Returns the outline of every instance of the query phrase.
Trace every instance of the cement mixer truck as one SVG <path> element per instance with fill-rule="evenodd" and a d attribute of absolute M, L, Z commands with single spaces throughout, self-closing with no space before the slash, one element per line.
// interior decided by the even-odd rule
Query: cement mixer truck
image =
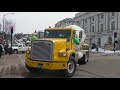
<path fill-rule="evenodd" d="M 58 70 L 62 71 L 64 76 L 68 78 L 73 76 L 75 74 L 77 66 L 79 66 L 76 64 L 85 64 L 88 62 L 89 56 L 89 45 L 84 43 L 86 42 L 85 41 L 86 35 L 83 29 L 82 28 L 75 25 L 71 25 L 66 27 L 60 28 L 49 28 L 45 29 L 44 34 L 44 38 L 35 40 L 34 39 L 31 43 L 31 49 L 28 50 L 26 54 L 26 58 L 25 63 L 26 67 L 30 72 L 34 72 L 44 70 L 44 69 L 51 70 Z M 81 48 L 85 47 L 84 48 L 84 49 Z"/>

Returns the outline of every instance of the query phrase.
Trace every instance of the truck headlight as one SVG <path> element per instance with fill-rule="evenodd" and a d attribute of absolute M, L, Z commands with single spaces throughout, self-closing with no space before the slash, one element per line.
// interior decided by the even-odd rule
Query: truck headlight
<path fill-rule="evenodd" d="M 30 52 L 32 51 L 28 50 L 26 52 L 26 58 L 29 59 L 30 59 Z"/>
<path fill-rule="evenodd" d="M 25 52 L 28 54 L 30 54 L 30 51 L 28 50 Z"/>
<path fill-rule="evenodd" d="M 62 53 L 59 53 L 59 56 L 65 56 L 63 57 L 67 56 L 67 53 L 66 52 Z"/>

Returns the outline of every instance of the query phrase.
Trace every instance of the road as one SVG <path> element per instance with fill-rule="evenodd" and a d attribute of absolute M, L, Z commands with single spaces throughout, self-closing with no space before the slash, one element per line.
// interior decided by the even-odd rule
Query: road
<path fill-rule="evenodd" d="M 119 71 L 120 65 L 120 57 L 119 55 L 103 56 L 102 56 L 98 54 L 92 54 L 91 53 L 89 62 L 85 65 L 81 65 L 77 66 L 77 70 L 74 76 L 70 78 L 120 78 L 120 69 Z M 44 70 L 43 72 L 39 73 L 31 73 L 25 68 L 24 64 L 25 58 L 25 54 L 14 54 L 12 55 L 8 55 L 2 56 L 2 58 L 0 60 L 0 78 L 64 78 L 63 75 L 64 74 L 60 71 L 54 71 Z"/>

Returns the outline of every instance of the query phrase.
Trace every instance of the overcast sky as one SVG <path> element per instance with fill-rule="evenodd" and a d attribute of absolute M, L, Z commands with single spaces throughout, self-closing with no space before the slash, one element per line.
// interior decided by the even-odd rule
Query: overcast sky
<path fill-rule="evenodd" d="M 0 22 L 2 25 L 3 15 L 9 13 L 14 13 L 14 15 L 10 14 L 6 15 L 5 18 L 10 19 L 12 19 L 15 24 L 16 22 L 16 26 L 15 33 L 19 33 L 30 34 L 34 32 L 35 30 L 39 31 L 40 30 L 45 30 L 43 29 L 50 27 L 48 26 L 54 27 L 54 26 L 57 22 L 66 18 L 73 18 L 77 12 L 0 12 Z"/>

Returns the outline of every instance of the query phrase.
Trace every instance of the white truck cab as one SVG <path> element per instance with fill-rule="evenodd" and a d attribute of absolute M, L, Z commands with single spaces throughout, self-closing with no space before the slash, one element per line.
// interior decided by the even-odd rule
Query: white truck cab
<path fill-rule="evenodd" d="M 27 51 L 28 49 L 28 47 L 24 44 L 13 44 L 12 47 L 13 52 L 16 54 L 20 52 L 24 52 L 23 53 Z"/>

